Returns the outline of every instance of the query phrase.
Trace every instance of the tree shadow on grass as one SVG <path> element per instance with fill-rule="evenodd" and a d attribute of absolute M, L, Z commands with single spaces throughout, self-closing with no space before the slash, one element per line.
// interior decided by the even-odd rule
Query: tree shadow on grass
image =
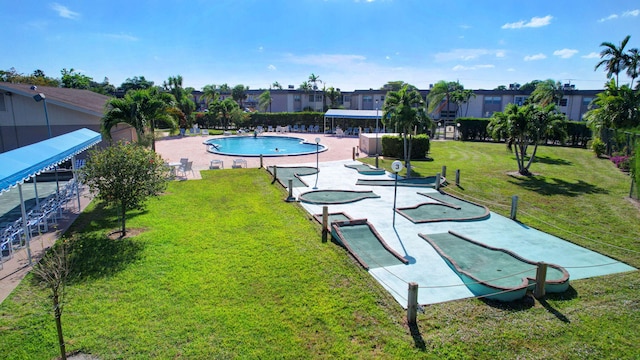
<path fill-rule="evenodd" d="M 511 178 L 510 183 L 517 185 L 525 189 L 530 190 L 542 195 L 562 195 L 574 197 L 584 194 L 608 194 L 608 190 L 588 183 L 579 179 L 575 184 L 558 178 L 547 178 L 543 176 L 536 176 L 524 177 L 509 175 Z"/>
<path fill-rule="evenodd" d="M 537 300 L 547 311 L 555 316 L 559 320 L 565 323 L 571 323 L 570 319 L 555 308 L 547 300 L 558 301 L 570 300 L 577 297 L 577 292 L 571 285 L 567 290 L 561 293 L 548 293 L 542 298 Z M 529 309 L 535 306 L 536 300 L 530 292 L 526 296 L 521 299 L 509 302 L 504 302 L 482 298 L 481 300 L 486 304 L 494 308 L 509 311 L 521 311 Z"/>
<path fill-rule="evenodd" d="M 115 207 L 107 206 L 104 202 L 100 201 L 90 210 L 84 210 L 78 217 L 65 233 L 66 236 L 72 236 L 79 233 L 86 233 L 115 228 L 119 228 L 121 225 Z M 139 215 L 145 214 L 147 210 L 135 210 L 133 211 L 128 211 L 126 219 L 127 222 Z"/>
<path fill-rule="evenodd" d="M 144 247 L 140 242 L 136 242 L 131 238 L 126 238 L 114 240 L 110 239 L 106 235 L 97 233 L 91 233 L 77 235 L 69 242 L 70 268 L 72 275 L 72 282 L 78 282 L 110 276 L 124 269 L 130 264 L 140 259 L 140 255 Z"/>
<path fill-rule="evenodd" d="M 546 156 L 539 156 L 537 154 L 534 160 L 534 163 L 540 163 L 552 165 L 562 165 L 569 166 L 574 164 L 566 159 L 554 158 Z"/>

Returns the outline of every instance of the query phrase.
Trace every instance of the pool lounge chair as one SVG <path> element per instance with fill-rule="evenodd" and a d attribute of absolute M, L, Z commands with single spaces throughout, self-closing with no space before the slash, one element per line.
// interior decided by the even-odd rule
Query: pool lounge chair
<path fill-rule="evenodd" d="M 223 160 L 221 160 L 213 159 L 215 160 L 211 160 L 210 164 L 209 169 L 213 170 L 214 169 L 224 169 L 224 164 Z"/>
<path fill-rule="evenodd" d="M 247 168 L 247 161 L 244 159 L 234 159 L 233 161 L 232 168 Z"/>

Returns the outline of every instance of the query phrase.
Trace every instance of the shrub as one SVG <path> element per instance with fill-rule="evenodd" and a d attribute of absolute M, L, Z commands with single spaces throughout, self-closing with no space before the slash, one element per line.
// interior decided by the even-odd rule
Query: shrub
<path fill-rule="evenodd" d="M 404 151 L 403 138 L 400 136 L 382 136 L 382 155 L 386 157 L 395 158 L 404 158 Z M 425 159 L 430 150 L 430 144 L 429 137 L 425 134 L 420 134 L 412 137 L 411 145 L 411 159 Z"/>
<path fill-rule="evenodd" d="M 601 157 L 606 151 L 606 146 L 604 142 L 599 138 L 598 139 L 597 137 L 593 139 L 591 146 L 597 157 Z"/>

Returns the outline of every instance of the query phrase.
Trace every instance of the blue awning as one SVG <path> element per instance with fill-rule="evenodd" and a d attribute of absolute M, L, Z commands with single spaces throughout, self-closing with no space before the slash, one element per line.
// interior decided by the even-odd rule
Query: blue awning
<path fill-rule="evenodd" d="M 91 147 L 99 143 L 102 139 L 100 133 L 84 128 L 72 132 L 0 154 L 0 194 L 28 180 L 41 172 L 49 170 Z"/>
<path fill-rule="evenodd" d="M 360 119 L 365 120 L 369 119 L 374 120 L 378 118 L 383 114 L 382 110 L 377 111 L 375 110 L 357 110 L 335 109 L 329 109 L 324 115 L 325 118 L 333 118 L 356 119 Z"/>

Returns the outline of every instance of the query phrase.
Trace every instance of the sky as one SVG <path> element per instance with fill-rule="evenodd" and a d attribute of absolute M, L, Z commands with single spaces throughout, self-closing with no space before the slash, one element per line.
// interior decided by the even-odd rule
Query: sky
<path fill-rule="evenodd" d="M 297 88 L 314 73 L 322 82 L 317 85 L 349 91 L 380 88 L 389 81 L 404 81 L 424 90 L 437 81 L 458 81 L 467 89 L 493 89 L 499 86 L 548 79 L 569 83 L 583 90 L 602 89 L 607 78 L 603 67 L 594 72 L 603 41 L 619 45 L 626 35 L 632 35 L 626 49 L 640 48 L 640 2 L 636 0 L 545 0 L 523 1 L 504 0 L 486 1 L 447 0 L 157 0 L 91 0 L 1 0 L 0 25 L 3 30 L 0 70 L 14 69 L 26 75 L 37 69 L 43 70 L 47 76 L 60 78 L 62 68 L 73 69 L 100 82 L 106 78 L 117 87 L 128 78 L 142 76 L 160 86 L 169 76 L 182 75 L 184 85 L 199 89 L 208 84 L 246 85 L 251 89 L 267 89 L 274 83 Z"/>

